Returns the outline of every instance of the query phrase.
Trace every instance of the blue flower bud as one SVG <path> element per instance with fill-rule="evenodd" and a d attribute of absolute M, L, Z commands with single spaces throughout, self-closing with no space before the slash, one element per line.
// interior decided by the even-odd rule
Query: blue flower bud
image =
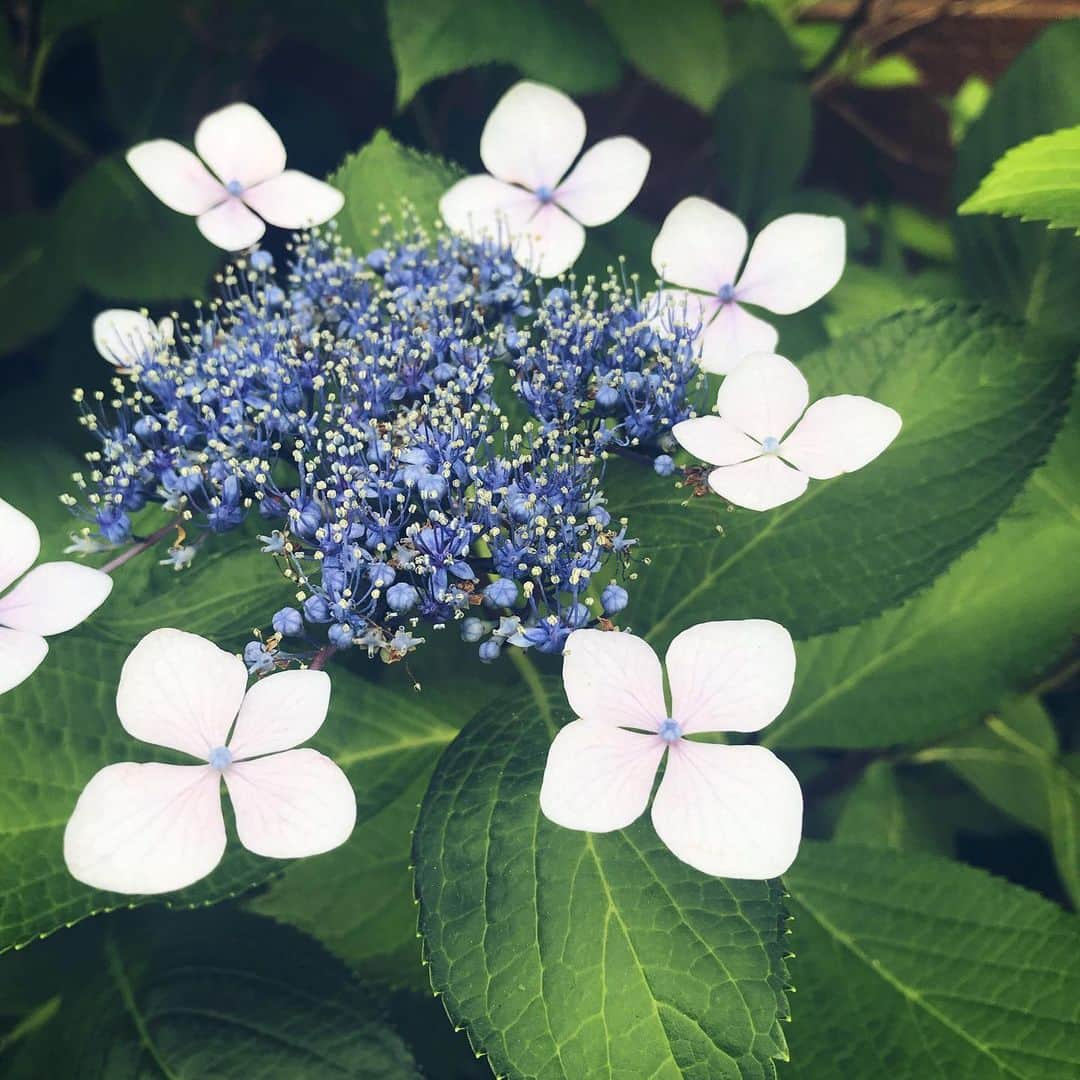
<path fill-rule="evenodd" d="M 273 265 L 273 256 L 267 251 L 261 249 L 252 253 L 249 260 L 253 269 L 260 273 L 269 271 Z"/>
<path fill-rule="evenodd" d="M 501 647 L 499 642 L 494 639 L 489 639 L 481 644 L 478 651 L 480 660 L 484 663 L 491 663 L 498 659 L 501 652 Z"/>
<path fill-rule="evenodd" d="M 401 582 L 390 587 L 386 593 L 387 604 L 394 612 L 405 612 L 415 606 L 419 599 L 419 591 L 413 586 L 405 582 Z"/>
<path fill-rule="evenodd" d="M 369 268 L 378 273 L 383 273 L 389 265 L 390 260 L 387 252 L 382 249 L 377 249 L 370 252 L 367 256 L 365 260 Z"/>
<path fill-rule="evenodd" d="M 279 287 L 275 285 L 266 290 L 266 301 L 272 307 L 277 307 L 283 304 L 286 298 L 284 291 Z"/>
<path fill-rule="evenodd" d="M 656 474 L 662 477 L 667 477 L 672 475 L 675 470 L 675 465 L 673 460 L 669 455 L 661 454 L 654 459 L 653 467 Z"/>
<path fill-rule="evenodd" d="M 326 601 L 321 595 L 312 595 L 303 604 L 304 617 L 308 622 L 319 623 L 325 623 L 330 621 L 330 611 Z"/>
<path fill-rule="evenodd" d="M 483 598 L 490 607 L 511 607 L 517 602 L 518 590 L 516 583 L 512 580 L 507 578 L 500 578 L 487 586 L 483 591 Z"/>
<path fill-rule="evenodd" d="M 480 641 L 485 635 L 487 627 L 481 619 L 474 617 L 470 617 L 463 620 L 461 630 L 461 636 L 464 641 L 472 643 Z"/>
<path fill-rule="evenodd" d="M 355 635 L 352 627 L 346 623 L 337 623 L 330 627 L 327 634 L 329 642 L 337 648 L 342 650 L 351 647 Z"/>
<path fill-rule="evenodd" d="M 617 390 L 610 385 L 604 384 L 597 389 L 595 398 L 596 404 L 601 410 L 607 411 L 615 408 L 619 400 L 619 395 Z"/>
<path fill-rule="evenodd" d="M 629 600 L 628 592 L 622 587 L 614 583 L 610 583 L 603 590 L 601 594 L 601 602 L 604 612 L 609 615 L 616 614 L 627 607 Z"/>
<path fill-rule="evenodd" d="M 303 635 L 303 619 L 299 611 L 291 607 L 286 607 L 276 612 L 272 619 L 273 629 L 284 636 L 293 637 Z"/>
<path fill-rule="evenodd" d="M 368 569 L 368 576 L 373 587 L 381 589 L 385 589 L 392 585 L 396 578 L 396 573 L 392 567 L 384 563 L 375 563 Z"/>
<path fill-rule="evenodd" d="M 646 382 L 645 377 L 639 372 L 632 371 L 625 373 L 623 379 L 623 384 L 628 391 L 633 392 L 637 392 L 645 386 Z"/>

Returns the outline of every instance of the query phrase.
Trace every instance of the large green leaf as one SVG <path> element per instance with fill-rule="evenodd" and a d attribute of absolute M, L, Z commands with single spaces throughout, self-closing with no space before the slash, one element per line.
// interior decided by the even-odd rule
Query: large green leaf
<path fill-rule="evenodd" d="M 120 156 L 101 159 L 69 189 L 57 211 L 58 242 L 78 281 L 100 296 L 131 301 L 138 304 L 201 295 L 215 267 L 223 260 L 224 253 L 211 246 L 197 231 L 194 220 L 168 209 L 151 194 Z"/>
<path fill-rule="evenodd" d="M 979 871 L 932 856 L 901 854 L 873 848 L 807 842 L 785 880 L 790 891 L 798 953 L 792 972 L 799 988 L 797 1017 L 789 1032 L 795 1075 L 810 1080 L 894 1077 L 947 1077 L 951 1080 L 1059 1080 L 1080 1069 L 1080 972 L 1072 961 L 1080 947 L 1080 924 L 1048 901 Z"/>
<path fill-rule="evenodd" d="M 519 0 L 511 6 L 497 0 L 388 0 L 387 16 L 390 41 L 398 74 L 397 101 L 399 108 L 409 103 L 420 88 L 432 80 L 466 68 L 497 61 L 514 65 L 525 75 L 572 93 L 591 93 L 609 89 L 619 80 L 619 56 L 601 22 L 592 12 L 569 0 Z"/>
<path fill-rule="evenodd" d="M 180 1077 L 317 1079 L 347 1076 L 376 1080 L 403 1080 L 421 1075 L 404 1044 L 389 1026 L 378 1019 L 372 1004 L 343 967 L 303 935 L 252 916 L 242 917 L 220 909 L 210 912 L 118 920 L 86 947 L 83 965 L 69 965 L 59 1012 L 22 1046 L 4 1075 L 10 1078 L 81 1076 L 113 1080 L 176 1080 Z"/>
<path fill-rule="evenodd" d="M 338 220 L 338 227 L 343 240 L 360 253 L 373 248 L 384 232 L 387 216 L 393 224 L 398 222 L 402 199 L 408 199 L 423 225 L 431 226 L 438 218 L 438 203 L 441 196 L 462 174 L 457 167 L 399 144 L 386 131 L 380 130 L 366 146 L 346 159 L 329 180 L 345 194 L 345 206 Z"/>
<path fill-rule="evenodd" d="M 1070 228 L 1080 232 L 1080 125 L 1033 139 L 1010 150 L 996 162 L 991 172 L 981 183 L 977 191 L 958 208 L 961 214 L 995 213 L 1028 221 L 1039 220 L 1048 222 L 1050 228 Z"/>
<path fill-rule="evenodd" d="M 855 474 L 815 483 L 798 500 L 766 513 L 729 509 L 712 493 L 699 497 L 627 465 L 609 473 L 608 491 L 614 511 L 629 516 L 630 530 L 652 561 L 635 582 L 628 614 L 655 644 L 664 644 L 689 625 L 712 618 L 776 618 L 800 639 L 863 620 L 895 604 L 933 579 L 998 519 L 1051 442 L 1067 397 L 1072 371 L 1057 350 L 1026 339 L 1012 324 L 952 305 L 938 305 L 894 316 L 812 354 L 802 366 L 811 386 L 811 398 L 838 393 L 863 394 L 896 408 L 904 418 L 903 432 L 878 460 Z"/>
<path fill-rule="evenodd" d="M 1080 309 L 1075 299 L 1080 287 L 1080 245 L 1067 232 L 1047 230 L 1042 224 L 981 217 L 962 217 L 954 221 L 960 265 L 973 291 L 1050 332 L 1080 339 Z M 972 124 L 958 150 L 954 189 L 958 204 L 970 197 L 997 160 L 1009 149 L 1029 139 L 1080 123 L 1080 66 L 1075 61 L 1080 52 L 1080 19 L 1051 26 L 1020 56 L 998 82 L 984 112 Z"/>
<path fill-rule="evenodd" d="M 1021 690 L 1066 648 L 1078 627 L 1075 597 L 1080 587 L 1080 409 L 1075 407 L 1044 465 L 1033 474 L 1023 492 L 995 530 L 956 562 L 928 591 L 869 622 L 799 644 L 796 683 L 790 705 L 765 734 L 766 744 L 784 746 L 868 747 L 924 741 L 972 725 L 1008 693 Z"/>
<path fill-rule="evenodd" d="M 653 81 L 704 112 L 711 112 L 725 90 L 745 75 L 755 71 L 792 72 L 798 70 L 798 57 L 781 27 L 764 11 L 749 11 L 727 16 L 713 0 L 670 0 L 664 5 L 641 3 L 636 0 L 597 0 L 596 8 L 629 61 Z"/>
<path fill-rule="evenodd" d="M 454 1022 L 465 1027 L 476 1050 L 488 1055 L 495 1073 L 542 1078 L 646 1078 L 775 1077 L 775 1059 L 787 1056 L 779 1020 L 786 1016 L 782 896 L 777 882 L 727 881 L 702 875 L 669 855 L 646 820 L 618 833 L 595 835 L 562 829 L 541 816 L 538 797 L 547 748 L 557 724 L 570 718 L 560 688 L 535 681 L 532 694 L 503 699 L 471 721 L 443 755 L 424 800 L 413 848 L 421 926 L 433 984 Z"/>

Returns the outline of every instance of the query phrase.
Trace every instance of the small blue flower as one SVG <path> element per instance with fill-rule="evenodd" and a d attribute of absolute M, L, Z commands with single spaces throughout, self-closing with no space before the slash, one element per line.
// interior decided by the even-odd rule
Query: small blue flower
<path fill-rule="evenodd" d="M 386 599 L 390 610 L 400 613 L 410 610 L 419 602 L 420 594 L 414 586 L 405 582 L 401 582 L 392 586 L 387 590 Z"/>
<path fill-rule="evenodd" d="M 653 466 L 654 472 L 661 477 L 667 477 L 672 475 L 675 470 L 675 464 L 671 456 L 664 454 L 660 454 L 654 459 Z"/>
<path fill-rule="evenodd" d="M 254 640 L 246 644 L 243 651 L 243 658 L 250 674 L 255 675 L 263 674 L 273 671 L 276 665 L 274 654 L 270 651 L 262 641 Z"/>
<path fill-rule="evenodd" d="M 483 591 L 483 596 L 486 603 L 493 608 L 506 607 L 513 607 L 518 597 L 518 589 L 516 583 L 508 578 L 498 578 L 486 587 Z"/>
<path fill-rule="evenodd" d="M 629 595 L 626 589 L 613 582 L 605 587 L 601 594 L 601 602 L 604 612 L 609 615 L 614 615 L 626 608 L 629 601 Z"/>
<path fill-rule="evenodd" d="M 270 271 L 273 266 L 273 256 L 267 251 L 260 249 L 252 253 L 249 258 L 252 268 L 258 272 L 263 273 Z"/>
<path fill-rule="evenodd" d="M 501 651 L 501 643 L 497 640 L 493 638 L 482 643 L 479 648 L 478 653 L 480 660 L 484 663 L 491 663 L 495 661 L 499 658 Z"/>
<path fill-rule="evenodd" d="M 474 643 L 480 641 L 486 634 L 488 627 L 483 621 L 475 617 L 470 617 L 463 620 L 461 628 L 461 636 L 464 641 Z"/>
<path fill-rule="evenodd" d="M 331 618 L 329 607 L 324 597 L 317 595 L 312 595 L 303 602 L 303 611 L 304 617 L 308 622 L 321 624 L 329 622 Z"/>
<path fill-rule="evenodd" d="M 327 636 L 330 643 L 340 650 L 347 649 L 352 646 L 355 634 L 353 628 L 347 623 L 337 623 L 330 626 L 327 632 Z"/>

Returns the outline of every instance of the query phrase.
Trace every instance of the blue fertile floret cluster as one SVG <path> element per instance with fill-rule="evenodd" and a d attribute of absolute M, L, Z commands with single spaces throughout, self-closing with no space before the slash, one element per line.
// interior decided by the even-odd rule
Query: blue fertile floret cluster
<path fill-rule="evenodd" d="M 68 503 L 110 545 L 132 541 L 132 516 L 154 502 L 174 517 L 194 543 L 172 548 L 178 569 L 208 536 L 239 528 L 253 512 L 264 520 L 258 543 L 295 584 L 296 604 L 272 615 L 273 636 L 247 647 L 248 666 L 259 672 L 323 646 L 361 647 L 388 660 L 400 659 L 424 640 L 419 633 L 455 622 L 488 662 L 509 645 L 559 653 L 569 633 L 625 609 L 633 542 L 605 505 L 603 478 L 608 454 L 633 447 L 664 465 L 671 426 L 692 414 L 687 395 L 698 377 L 695 330 L 648 317 L 635 291 L 615 279 L 553 288 L 544 295 L 499 243 L 426 233 L 413 222 L 395 240 L 361 258 L 338 244 L 333 229 L 306 234 L 292 247 L 287 272 L 279 276 L 265 250 L 249 255 L 222 275 L 222 298 L 139 349 L 137 362 L 116 374 L 111 393 L 77 394 L 84 424 L 100 442 Z"/>

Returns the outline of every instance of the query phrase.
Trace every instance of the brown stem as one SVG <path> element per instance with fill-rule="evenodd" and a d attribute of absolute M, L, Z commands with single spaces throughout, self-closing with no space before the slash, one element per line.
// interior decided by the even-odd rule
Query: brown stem
<path fill-rule="evenodd" d="M 145 538 L 135 543 L 101 567 L 102 572 L 111 573 L 143 551 L 153 546 L 173 529 L 177 526 L 175 522 L 171 522 L 161 527 Z"/>
<path fill-rule="evenodd" d="M 328 644 L 320 649 L 313 658 L 309 666 L 309 670 L 323 670 L 329 659 L 336 653 L 337 649 L 335 646 Z"/>

